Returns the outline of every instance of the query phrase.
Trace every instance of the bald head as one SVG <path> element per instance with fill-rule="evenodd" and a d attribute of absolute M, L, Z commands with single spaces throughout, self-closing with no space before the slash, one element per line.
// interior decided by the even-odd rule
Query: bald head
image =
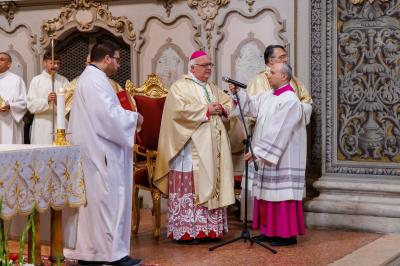
<path fill-rule="evenodd" d="M 273 89 L 276 89 L 290 82 L 292 75 L 292 69 L 289 64 L 283 63 L 277 63 L 273 65 L 272 65 L 270 69 L 270 71 L 267 75 L 268 80 L 270 84 Z"/>

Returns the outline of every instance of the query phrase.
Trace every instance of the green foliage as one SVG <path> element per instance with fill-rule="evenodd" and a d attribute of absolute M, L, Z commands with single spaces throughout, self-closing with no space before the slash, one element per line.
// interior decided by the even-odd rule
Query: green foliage
<path fill-rule="evenodd" d="M 18 263 L 19 265 L 23 265 L 23 261 L 24 251 L 25 241 L 27 237 L 29 231 L 32 227 L 32 248 L 31 252 L 32 256 L 32 260 L 35 261 L 35 241 L 34 241 L 36 236 L 35 235 L 35 230 L 34 232 L 35 226 L 34 219 L 36 212 L 35 214 L 35 209 L 34 207 L 30 215 L 29 216 L 27 224 L 25 227 L 20 240 L 19 259 Z"/>

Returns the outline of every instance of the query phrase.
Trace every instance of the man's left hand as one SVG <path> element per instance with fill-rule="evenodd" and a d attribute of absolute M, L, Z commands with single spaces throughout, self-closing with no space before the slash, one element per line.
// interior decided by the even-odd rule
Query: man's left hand
<path fill-rule="evenodd" d="M 244 157 L 245 161 L 249 161 L 249 162 L 253 160 L 254 159 L 251 154 L 251 152 L 249 152 L 245 154 Z"/>

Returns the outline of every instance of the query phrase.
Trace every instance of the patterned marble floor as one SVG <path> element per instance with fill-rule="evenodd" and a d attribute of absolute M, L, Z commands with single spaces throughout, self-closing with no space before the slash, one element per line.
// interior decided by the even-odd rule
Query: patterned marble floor
<path fill-rule="evenodd" d="M 306 235 L 299 238 L 298 245 L 289 247 L 279 247 L 275 248 L 278 253 L 274 254 L 257 245 L 252 246 L 247 242 L 239 241 L 212 251 L 208 251 L 208 247 L 215 244 L 185 245 L 179 244 L 166 238 L 166 230 L 165 226 L 162 229 L 162 238 L 159 242 L 153 239 L 153 219 L 151 215 L 151 211 L 147 209 L 141 209 L 142 218 L 138 235 L 132 237 L 131 256 L 143 259 L 144 265 L 147 266 L 194 265 L 192 266 L 215 265 L 221 266 L 225 265 L 234 266 L 239 265 L 285 265 L 289 266 L 301 265 L 314 266 L 326 265 L 335 261 L 371 242 L 382 236 L 378 234 L 368 233 L 310 229 L 306 231 Z M 224 240 L 228 240 L 233 238 L 239 236 L 242 230 L 242 224 L 235 217 L 229 217 L 228 221 L 230 231 L 225 235 Z M 19 242 L 11 242 L 10 247 L 10 252 L 18 252 Z M 49 246 L 42 246 L 42 254 L 46 256 L 49 254 Z M 162 225 L 166 224 L 166 215 L 162 215 Z M 257 231 L 252 231 L 252 236 L 257 235 Z M 50 264 L 45 260 L 45 266 Z M 74 265 L 70 263 L 66 265 Z"/>
<path fill-rule="evenodd" d="M 142 222 L 137 236 L 133 237 L 132 246 L 132 256 L 142 258 L 146 265 L 160 265 L 164 266 L 175 265 L 191 265 L 195 266 L 199 265 L 227 265 L 231 266 L 242 265 L 310 265 L 326 265 L 335 261 L 341 258 L 355 250 L 381 237 L 379 234 L 328 230 L 320 230 L 310 229 L 306 231 L 306 235 L 299 238 L 299 242 L 297 246 L 285 247 L 276 247 L 278 254 L 274 254 L 257 245 L 250 246 L 249 242 L 245 243 L 241 241 L 222 247 L 211 252 L 207 248 L 214 244 L 188 245 L 178 244 L 174 241 L 167 239 L 165 228 L 162 228 L 162 239 L 158 242 L 152 238 L 153 228 L 151 212 L 148 210 L 142 210 Z M 225 236 L 224 240 L 228 240 L 233 238 L 239 236 L 242 230 L 242 224 L 235 217 L 230 217 L 228 221 L 230 230 Z M 166 225 L 166 218 L 164 214 L 162 220 L 162 224 Z M 257 235 L 258 231 L 252 231 L 252 236 Z"/>

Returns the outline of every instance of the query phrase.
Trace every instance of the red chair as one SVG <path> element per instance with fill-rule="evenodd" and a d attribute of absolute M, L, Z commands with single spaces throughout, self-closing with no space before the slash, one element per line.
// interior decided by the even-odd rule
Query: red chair
<path fill-rule="evenodd" d="M 161 193 L 153 184 L 153 177 L 155 165 L 162 114 L 166 96 L 168 92 L 161 82 L 161 80 L 156 74 L 151 74 L 145 82 L 143 86 L 139 88 L 134 87 L 132 83 L 128 80 L 126 84 L 126 88 L 133 97 L 136 104 L 137 111 L 145 118 L 140 132 L 136 136 L 136 142 L 134 146 L 134 159 L 135 157 L 134 170 L 133 201 L 133 225 L 132 230 L 135 235 L 138 231 L 140 222 L 139 189 L 149 190 L 152 196 L 153 204 L 152 214 L 155 218 L 155 226 L 154 237 L 160 239 L 160 230 L 161 210 L 160 205 Z"/>

